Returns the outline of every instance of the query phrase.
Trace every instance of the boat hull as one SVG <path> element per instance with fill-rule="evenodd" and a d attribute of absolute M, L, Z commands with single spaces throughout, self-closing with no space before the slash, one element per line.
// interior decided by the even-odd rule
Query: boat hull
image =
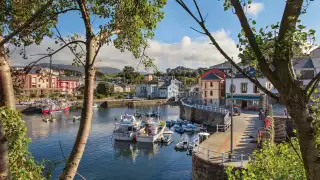
<path fill-rule="evenodd" d="M 42 113 L 45 113 L 43 114 L 57 111 L 69 111 L 70 110 L 70 106 L 67 106 L 67 107 L 56 109 L 42 109 Z"/>
<path fill-rule="evenodd" d="M 137 142 L 152 143 L 153 143 L 162 136 L 163 133 L 165 128 L 167 127 L 165 125 L 158 133 L 152 136 L 148 136 L 138 135 L 136 137 Z"/>
<path fill-rule="evenodd" d="M 134 136 L 134 134 L 124 133 L 118 132 L 114 132 L 113 135 L 115 140 L 118 141 L 133 141 L 134 139 L 135 134 Z"/>

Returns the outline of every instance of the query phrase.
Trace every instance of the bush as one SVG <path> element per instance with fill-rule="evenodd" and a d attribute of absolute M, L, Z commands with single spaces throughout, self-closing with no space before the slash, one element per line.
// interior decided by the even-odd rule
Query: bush
<path fill-rule="evenodd" d="M 115 98 L 119 99 L 123 99 L 124 97 L 124 95 L 119 95 Z"/>
<path fill-rule="evenodd" d="M 42 177 L 42 172 L 44 168 L 44 164 L 36 162 L 32 155 L 28 150 L 28 145 L 31 141 L 31 139 L 25 137 L 27 130 L 24 122 L 21 118 L 21 115 L 15 110 L 4 108 L 0 108 L 0 117 L 3 123 L 3 127 L 5 132 L 5 139 L 7 139 L 8 145 L 9 162 L 10 166 L 10 172 L 13 179 L 46 179 Z"/>
<path fill-rule="evenodd" d="M 31 93 L 30 96 L 32 98 L 34 98 L 38 96 L 37 93 Z"/>
<path fill-rule="evenodd" d="M 77 99 L 83 99 L 85 97 L 83 95 L 79 95 L 78 94 Z"/>
<path fill-rule="evenodd" d="M 96 94 L 96 98 L 99 99 L 105 98 L 104 97 L 104 95 L 100 94 Z"/>

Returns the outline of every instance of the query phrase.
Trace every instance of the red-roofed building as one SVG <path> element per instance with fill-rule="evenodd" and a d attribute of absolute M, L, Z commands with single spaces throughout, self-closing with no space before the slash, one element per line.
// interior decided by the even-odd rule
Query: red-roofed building
<path fill-rule="evenodd" d="M 226 74 L 222 71 L 218 69 L 214 68 L 210 70 L 201 75 L 199 80 L 200 84 L 200 92 L 202 101 L 206 104 L 211 105 L 218 106 L 221 104 L 225 102 L 225 82 Z"/>

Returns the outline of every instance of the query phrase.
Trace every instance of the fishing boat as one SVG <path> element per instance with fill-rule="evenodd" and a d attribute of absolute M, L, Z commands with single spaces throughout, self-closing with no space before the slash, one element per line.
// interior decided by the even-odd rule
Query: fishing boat
<path fill-rule="evenodd" d="M 120 121 L 119 123 L 115 123 L 115 129 L 113 133 L 115 140 L 126 141 L 135 141 L 136 139 L 136 135 L 138 131 L 140 128 L 140 121 L 137 121 L 135 117 L 132 115 L 131 115 L 125 114 L 127 115 L 123 115 L 120 117 Z"/>
<path fill-rule="evenodd" d="M 175 131 L 179 133 L 183 133 L 184 131 L 184 130 L 180 125 L 176 124 L 173 126 Z"/>
<path fill-rule="evenodd" d="M 67 104 L 62 102 L 57 103 L 53 102 L 49 102 L 47 103 L 43 106 L 41 108 L 42 113 L 46 114 L 51 112 L 60 111 L 69 111 L 70 109 L 70 105 Z"/>
<path fill-rule="evenodd" d="M 141 128 L 138 133 L 136 137 L 136 140 L 139 142 L 153 143 L 154 142 L 162 136 L 165 128 L 166 126 L 166 122 L 164 121 L 157 122 L 152 119 L 148 119 L 145 123 L 144 127 Z"/>

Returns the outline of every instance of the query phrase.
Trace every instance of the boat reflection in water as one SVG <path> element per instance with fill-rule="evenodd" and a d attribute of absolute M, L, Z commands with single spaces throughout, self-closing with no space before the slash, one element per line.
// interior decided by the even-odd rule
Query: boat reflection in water
<path fill-rule="evenodd" d="M 132 161 L 135 162 L 137 157 L 140 156 L 147 156 L 149 160 L 150 159 L 155 155 L 158 153 L 158 145 L 153 143 L 147 143 L 135 142 L 115 141 L 113 146 L 115 151 L 116 157 L 125 158 L 132 158 Z"/>

